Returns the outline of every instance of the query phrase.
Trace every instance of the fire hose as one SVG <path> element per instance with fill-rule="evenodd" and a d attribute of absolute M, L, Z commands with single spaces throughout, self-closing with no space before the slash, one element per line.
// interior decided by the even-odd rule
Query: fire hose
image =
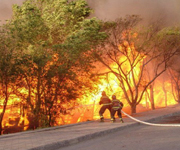
<path fill-rule="evenodd" d="M 139 120 L 129 115 L 122 110 L 120 111 L 126 116 L 135 121 L 146 125 L 155 126 L 160 126 L 173 127 L 171 126 L 176 127 L 180 127 L 180 124 L 161 124 L 151 123 Z M 99 105 L 97 104 L 91 104 L 87 105 L 83 105 L 83 107 L 86 106 Z M 78 105 L 78 107 L 79 107 L 79 106 Z"/>
<path fill-rule="evenodd" d="M 151 123 L 139 120 L 129 115 L 123 111 L 121 110 L 122 113 L 131 119 L 137 122 L 148 125 L 155 126 L 167 126 L 171 127 L 172 126 L 176 127 L 180 127 L 180 124 L 159 124 Z"/>

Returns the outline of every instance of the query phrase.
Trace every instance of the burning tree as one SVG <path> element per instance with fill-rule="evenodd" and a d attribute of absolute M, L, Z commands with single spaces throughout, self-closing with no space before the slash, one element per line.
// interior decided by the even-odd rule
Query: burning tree
<path fill-rule="evenodd" d="M 92 87 L 97 81 L 95 76 L 91 76 L 91 69 L 94 63 L 89 54 L 89 50 L 96 47 L 107 37 L 106 34 L 100 31 L 100 22 L 95 18 L 87 19 L 91 12 L 92 11 L 84 0 L 73 1 L 63 0 L 26 0 L 22 6 L 13 5 L 13 16 L 8 25 L 11 35 L 17 39 L 19 48 L 22 51 L 19 53 L 20 59 L 15 62 L 19 65 L 17 69 L 19 74 L 18 76 L 20 81 L 14 92 L 24 103 L 24 107 L 28 113 L 29 118 L 31 118 L 30 123 L 33 122 L 33 128 L 55 125 L 58 117 L 61 117 L 61 113 L 66 113 L 66 109 L 74 107 L 77 103 L 76 99 L 87 92 L 87 90 L 92 90 Z"/>
<path fill-rule="evenodd" d="M 13 104 L 15 101 L 8 102 L 11 98 L 13 93 L 13 90 L 12 90 L 15 85 L 15 83 L 17 80 L 17 73 L 16 66 L 17 68 L 16 61 L 19 57 L 18 56 L 18 51 L 17 47 L 14 46 L 17 40 L 10 37 L 8 31 L 5 26 L 0 28 L 0 96 L 1 94 L 0 101 L 0 134 L 1 134 L 3 129 L 3 125 L 2 125 L 5 113 L 8 106 L 8 104 Z"/>
<path fill-rule="evenodd" d="M 104 30 L 108 33 L 109 37 L 106 41 L 104 45 L 95 50 L 94 51 L 94 55 L 98 61 L 102 64 L 107 68 L 107 72 L 101 72 L 101 74 L 108 75 L 113 74 L 120 88 L 123 92 L 124 96 L 128 103 L 131 107 L 131 112 L 136 114 L 136 107 L 141 101 L 145 92 L 149 88 L 153 85 L 153 83 L 162 73 L 166 71 L 168 64 L 170 60 L 176 53 L 179 49 L 179 36 L 175 35 L 169 34 L 169 30 L 157 24 L 152 25 L 148 27 L 138 27 L 141 19 L 137 16 L 128 16 L 124 19 L 121 18 L 112 23 L 106 23 Z M 151 69 L 149 78 L 147 78 L 147 70 Z"/>
<path fill-rule="evenodd" d="M 172 93 L 174 97 L 175 101 L 178 101 L 176 102 L 180 103 L 180 76 L 179 72 L 180 72 L 179 70 L 175 70 L 171 68 L 172 69 L 168 69 L 171 80 L 172 88 Z"/>

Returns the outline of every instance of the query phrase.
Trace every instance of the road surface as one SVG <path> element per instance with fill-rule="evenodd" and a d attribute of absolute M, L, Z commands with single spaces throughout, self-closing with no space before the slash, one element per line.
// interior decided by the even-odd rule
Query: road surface
<path fill-rule="evenodd" d="M 180 140 L 179 142 L 180 134 L 180 127 L 160 127 L 144 125 L 138 125 L 138 126 L 127 128 L 118 132 L 110 134 L 100 137 L 96 138 L 83 142 L 66 147 L 61 148 L 58 150 L 179 150 L 180 148 Z M 174 117 L 170 117 L 160 121 L 160 122 L 155 121 L 157 122 L 155 123 L 180 123 L 179 118 L 180 117 L 176 116 Z"/>

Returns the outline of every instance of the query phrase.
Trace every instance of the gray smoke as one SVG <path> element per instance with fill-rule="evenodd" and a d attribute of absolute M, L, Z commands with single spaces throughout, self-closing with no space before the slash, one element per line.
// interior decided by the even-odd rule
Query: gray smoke
<path fill-rule="evenodd" d="M 180 0 L 87 0 L 87 1 L 90 6 L 94 11 L 94 14 L 91 16 L 95 16 L 103 20 L 113 20 L 119 17 L 123 17 L 127 15 L 139 15 L 146 21 L 156 20 L 160 18 L 165 20 L 168 24 L 172 24 L 179 23 L 180 21 Z M 24 0 L 0 0 L 0 21 L 1 19 L 4 24 L 5 20 L 6 20 L 11 18 L 12 12 L 12 4 L 17 4 L 21 5 Z"/>
<path fill-rule="evenodd" d="M 143 20 L 148 22 L 153 21 L 155 21 L 159 19 L 163 19 L 168 24 L 172 25 L 180 22 L 180 0 L 87 0 L 90 6 L 94 9 L 94 13 L 93 16 L 95 16 L 103 20 L 114 20 L 119 17 L 123 17 L 127 15 L 140 15 L 143 19 Z"/>
<path fill-rule="evenodd" d="M 12 5 L 15 4 L 21 5 L 24 0 L 0 0 L 0 22 L 1 20 L 0 24 L 4 24 L 6 21 L 7 20 L 11 18 L 12 14 Z"/>

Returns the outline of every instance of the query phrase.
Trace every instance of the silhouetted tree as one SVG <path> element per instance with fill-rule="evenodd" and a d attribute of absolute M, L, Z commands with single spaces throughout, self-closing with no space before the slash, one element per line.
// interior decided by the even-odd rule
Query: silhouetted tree
<path fill-rule="evenodd" d="M 146 90 L 162 73 L 166 71 L 168 64 L 169 60 L 174 56 L 179 49 L 179 36 L 171 34 L 169 34 L 170 30 L 175 30 L 162 27 L 158 24 L 153 24 L 149 26 L 144 27 L 141 25 L 137 26 L 140 21 L 140 17 L 132 15 L 125 18 L 121 18 L 115 21 L 116 22 L 106 23 L 104 29 L 109 35 L 109 37 L 103 46 L 98 49 L 94 51 L 96 57 L 102 65 L 103 64 L 107 69 L 107 71 L 101 74 L 114 74 L 115 78 L 118 82 L 119 87 L 121 88 L 127 101 L 131 107 L 131 112 L 136 114 L 136 107 L 141 101 L 144 94 Z M 151 66 L 153 67 L 153 73 L 151 73 L 151 78 L 146 78 L 146 69 Z M 152 66 L 152 62 L 154 63 L 156 65 Z"/>
<path fill-rule="evenodd" d="M 21 58 L 18 63 L 19 75 L 21 78 L 22 84 L 18 86 L 23 86 L 27 92 L 26 94 L 16 91 L 17 94 L 26 101 L 26 108 L 30 110 L 31 119 L 34 115 L 34 120 L 36 120 L 36 125 L 34 128 L 53 125 L 56 119 L 60 113 L 60 109 L 66 109 L 69 107 L 74 107 L 77 98 L 84 94 L 86 94 L 87 90 L 92 90 L 93 84 L 97 81 L 95 76 L 91 76 L 91 70 L 94 66 L 93 65 L 94 61 L 89 53 L 90 49 L 97 47 L 106 38 L 106 34 L 101 31 L 101 22 L 95 18 L 88 19 L 88 17 L 92 11 L 84 0 L 73 1 L 61 0 L 26 0 L 22 6 L 13 5 L 13 16 L 9 26 L 12 35 L 18 40 L 21 51 L 22 49 Z"/>

